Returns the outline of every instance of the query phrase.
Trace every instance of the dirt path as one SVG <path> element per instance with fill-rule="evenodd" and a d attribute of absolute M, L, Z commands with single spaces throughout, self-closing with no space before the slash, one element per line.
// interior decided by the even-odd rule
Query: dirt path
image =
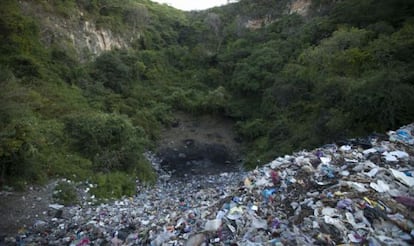
<path fill-rule="evenodd" d="M 31 227 L 38 220 L 43 220 L 48 217 L 48 207 L 52 202 L 52 193 L 55 183 L 54 182 L 42 187 L 34 186 L 30 187 L 26 192 L 6 192 L 4 191 L 0 192 L 0 239 L 6 235 L 14 235 L 20 230 Z"/>

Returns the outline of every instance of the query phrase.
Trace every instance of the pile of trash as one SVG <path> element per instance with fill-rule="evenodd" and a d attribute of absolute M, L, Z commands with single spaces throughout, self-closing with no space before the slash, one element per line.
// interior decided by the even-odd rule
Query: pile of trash
<path fill-rule="evenodd" d="M 134 197 L 96 206 L 80 206 L 64 208 L 55 205 L 55 209 L 63 211 L 48 221 L 40 221 L 16 237 L 6 237 L 6 244 L 31 245 L 45 244 L 54 245 L 226 245 L 407 245 L 414 245 L 414 123 L 383 136 L 379 135 L 363 140 L 352 140 L 340 145 L 332 144 L 310 151 L 302 151 L 278 158 L 268 164 L 249 172 L 224 173 L 217 175 L 188 177 L 184 180 L 176 180 L 165 173 L 155 187 L 140 187 L 140 192 Z"/>

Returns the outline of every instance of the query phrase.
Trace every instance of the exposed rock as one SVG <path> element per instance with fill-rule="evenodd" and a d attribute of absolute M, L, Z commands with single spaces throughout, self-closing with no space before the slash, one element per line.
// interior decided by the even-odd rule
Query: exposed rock
<path fill-rule="evenodd" d="M 63 17 L 49 10 L 45 9 L 43 4 L 33 1 L 19 1 L 21 7 L 23 12 L 30 16 L 34 16 L 40 22 L 41 41 L 47 46 L 58 46 L 69 53 L 76 52 L 78 56 L 82 61 L 98 55 L 105 51 L 111 50 L 115 48 L 128 48 L 130 43 L 135 40 L 140 38 L 141 34 L 136 31 L 132 31 L 121 34 L 115 33 L 111 30 L 107 28 L 97 26 L 93 19 L 87 19 L 82 11 L 79 9 L 69 17 Z"/>
<path fill-rule="evenodd" d="M 292 2 L 291 3 L 289 9 L 289 14 L 291 14 L 295 13 L 303 16 L 307 16 L 310 7 L 312 3 L 312 0 L 296 0 Z"/>

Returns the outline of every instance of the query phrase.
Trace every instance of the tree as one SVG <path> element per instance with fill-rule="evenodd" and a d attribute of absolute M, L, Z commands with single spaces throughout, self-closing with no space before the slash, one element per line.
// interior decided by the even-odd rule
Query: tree
<path fill-rule="evenodd" d="M 319 72 L 320 76 L 328 76 L 332 75 L 347 76 L 359 76 L 371 63 L 371 58 L 370 53 L 365 50 L 365 48 L 369 42 L 371 37 L 371 32 L 364 29 L 350 28 L 351 29 L 345 28 L 334 32 L 332 36 L 321 41 L 320 45 L 307 49 L 300 55 L 299 60 L 302 64 Z"/>
<path fill-rule="evenodd" d="M 0 124 L 0 183 L 5 182 L 9 184 L 14 182 L 23 180 L 38 181 L 40 177 L 46 175 L 38 170 L 40 163 L 38 162 L 39 152 L 44 138 L 38 131 L 39 121 L 31 110 L 31 106 L 38 103 L 40 99 L 38 94 L 31 90 L 18 85 L 14 77 L 6 69 L 0 68 L 2 73 L 9 73 L 12 77 L 4 77 L 0 83 L 2 86 L 0 93 Z"/>
<path fill-rule="evenodd" d="M 73 141 L 73 148 L 83 154 L 84 156 L 93 161 L 94 165 L 96 171 L 106 173 L 117 170 L 127 172 L 140 172 L 144 165 L 148 165 L 144 160 L 142 155 L 147 141 L 145 132 L 140 127 L 134 127 L 128 119 L 122 116 L 115 114 L 107 114 L 85 113 L 68 116 L 65 123 L 65 127 L 66 131 Z"/>
<path fill-rule="evenodd" d="M 133 27 L 132 32 L 132 33 L 136 34 L 138 30 L 139 31 L 142 31 L 143 28 L 146 27 L 149 21 L 149 13 L 147 8 L 143 5 L 136 5 L 136 6 L 125 9 L 124 10 L 123 15 L 123 19 L 125 23 Z"/>
<path fill-rule="evenodd" d="M 94 64 L 94 69 L 92 73 L 93 78 L 95 78 L 99 82 L 116 93 L 126 93 L 129 91 L 131 84 L 131 78 L 132 72 L 130 67 L 122 61 L 121 57 L 115 52 L 109 52 L 103 54 L 97 58 Z"/>

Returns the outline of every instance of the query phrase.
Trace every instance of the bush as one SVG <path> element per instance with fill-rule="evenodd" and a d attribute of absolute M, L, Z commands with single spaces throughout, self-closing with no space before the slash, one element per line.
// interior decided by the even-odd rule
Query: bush
<path fill-rule="evenodd" d="M 72 182 L 68 181 L 60 181 L 56 186 L 53 192 L 53 196 L 54 202 L 61 204 L 66 206 L 75 205 L 79 202 L 76 188 L 74 184 Z"/>
<path fill-rule="evenodd" d="M 92 181 L 96 184 L 91 190 L 92 194 L 94 194 L 98 199 L 113 198 L 119 198 L 123 196 L 133 196 L 136 192 L 136 184 L 134 178 L 125 173 L 119 172 L 109 173 L 105 174 L 101 173 L 97 174 Z"/>
<path fill-rule="evenodd" d="M 40 122 L 32 113 L 24 101 L 30 98 L 27 91 L 9 84 L 4 84 L 3 90 L 0 94 L 1 97 L 0 102 L 2 106 L 0 113 L 0 180 L 13 185 L 18 183 L 22 180 L 32 182 L 42 182 L 45 178 L 45 173 L 41 172 L 43 164 L 39 159 L 39 150 L 43 144 L 43 138 L 38 133 L 38 129 Z M 14 94 L 10 93 L 13 87 L 15 90 Z"/>
<path fill-rule="evenodd" d="M 121 57 L 115 51 L 110 53 L 105 53 L 97 58 L 94 64 L 94 70 L 92 73 L 92 77 L 114 92 L 117 93 L 127 93 L 131 88 L 132 72 L 130 67 L 122 61 Z"/>
<path fill-rule="evenodd" d="M 239 134 L 248 140 L 252 140 L 264 135 L 266 133 L 266 129 L 265 122 L 263 119 L 251 119 L 253 120 L 243 121 L 239 121 L 236 126 Z"/>
<path fill-rule="evenodd" d="M 42 170 L 47 173 L 49 177 L 63 177 L 70 178 L 76 181 L 81 181 L 93 175 L 92 164 L 90 160 L 78 155 L 77 153 L 71 153 L 67 150 L 63 149 L 51 149 L 45 153 L 43 160 L 46 166 L 46 170 Z"/>
<path fill-rule="evenodd" d="M 29 56 L 22 55 L 20 56 L 16 56 L 11 58 L 10 61 L 11 67 L 15 68 L 14 69 L 14 74 L 18 77 L 37 77 L 41 76 L 41 65 L 33 58 Z"/>
<path fill-rule="evenodd" d="M 145 132 L 140 128 L 132 125 L 128 118 L 115 114 L 108 114 L 96 113 L 88 114 L 84 113 L 79 115 L 74 115 L 67 117 L 65 127 L 67 133 L 72 139 L 72 145 L 75 150 L 80 152 L 83 156 L 92 161 L 94 170 L 98 172 L 107 173 L 115 171 L 122 171 L 140 175 L 143 180 L 153 176 L 150 165 L 143 156 L 144 149 L 148 142 Z"/>

